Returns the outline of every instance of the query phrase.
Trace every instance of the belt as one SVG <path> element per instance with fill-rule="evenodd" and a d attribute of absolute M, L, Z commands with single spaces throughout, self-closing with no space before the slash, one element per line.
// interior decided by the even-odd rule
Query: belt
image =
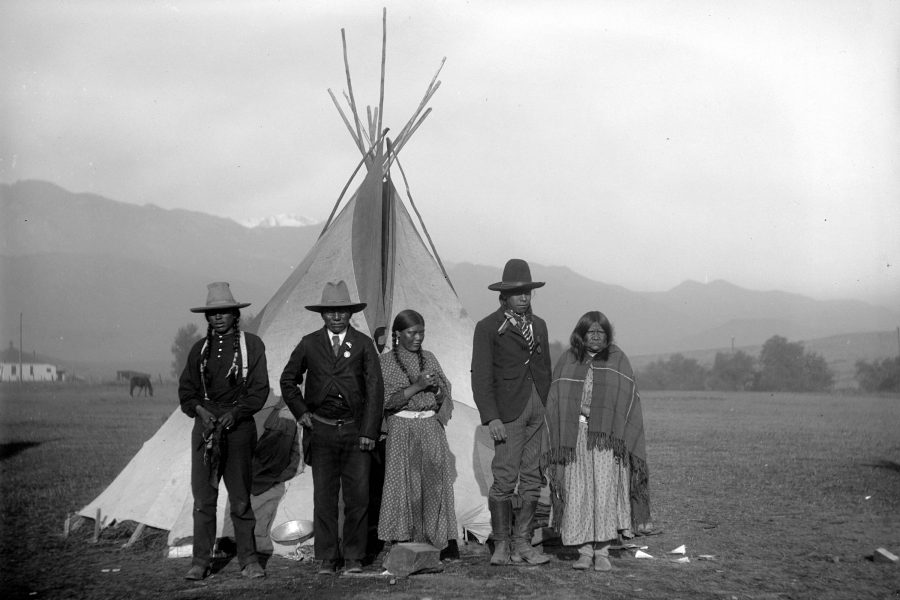
<path fill-rule="evenodd" d="M 333 419 L 317 415 L 314 413 L 310 413 L 311 418 L 328 425 L 340 427 L 341 426 L 353 423 L 355 419 Z"/>
<path fill-rule="evenodd" d="M 434 410 L 414 411 L 403 410 L 393 414 L 396 416 L 409 419 L 423 419 L 432 417 L 436 414 Z"/>
<path fill-rule="evenodd" d="M 201 401 L 201 405 L 210 405 L 218 407 L 229 407 L 237 405 L 239 398 L 232 401 L 221 402 L 213 400 L 207 397 Z"/>

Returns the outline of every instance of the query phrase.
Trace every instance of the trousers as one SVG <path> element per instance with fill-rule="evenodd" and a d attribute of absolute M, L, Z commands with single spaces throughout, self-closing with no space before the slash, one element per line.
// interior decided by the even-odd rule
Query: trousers
<path fill-rule="evenodd" d="M 238 560 L 242 567 L 257 561 L 254 531 L 256 521 L 250 498 L 252 479 L 252 457 L 257 439 L 256 425 L 253 419 L 246 419 L 236 423 L 232 430 L 223 432 L 218 472 L 214 474 L 215 481 L 223 480 L 229 496 Z M 203 462 L 204 451 L 202 436 L 204 426 L 199 416 L 195 420 L 191 438 L 192 450 L 191 484 L 194 502 L 193 509 L 193 564 L 206 568 L 210 565 L 216 533 L 216 514 L 218 495 L 218 485 L 212 485 L 210 467 Z"/>
<path fill-rule="evenodd" d="M 540 461 L 543 437 L 546 433 L 544 417 L 544 406 L 536 389 L 532 384 L 532 391 L 528 403 L 520 415 L 514 420 L 504 424 L 507 435 L 506 442 L 494 442 L 494 456 L 491 466 L 494 481 L 489 491 L 489 497 L 500 501 L 513 500 L 518 489 L 518 496 L 524 501 L 538 501 L 543 481 L 540 471 Z"/>
<path fill-rule="evenodd" d="M 311 466 L 313 478 L 314 524 L 314 551 L 316 560 L 363 560 L 366 555 L 368 531 L 369 485 L 371 453 L 359 449 L 359 426 L 356 422 L 340 425 L 331 425 L 314 420 L 311 435 Z M 344 505 L 344 515 L 343 529 L 339 533 L 339 499 L 342 494 Z"/>

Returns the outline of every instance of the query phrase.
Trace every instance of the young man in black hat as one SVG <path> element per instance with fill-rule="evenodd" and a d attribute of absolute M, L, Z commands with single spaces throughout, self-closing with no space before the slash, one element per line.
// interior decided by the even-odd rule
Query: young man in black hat
<path fill-rule="evenodd" d="M 343 557 L 345 572 L 360 573 L 367 546 L 370 465 L 372 453 L 379 435 L 384 399 L 384 390 L 379 358 L 373 340 L 350 325 L 351 314 L 365 309 L 366 303 L 352 303 L 346 282 L 326 283 L 320 304 L 305 307 L 322 315 L 324 327 L 303 337 L 292 353 L 280 379 L 282 395 L 293 415 L 304 428 L 304 452 L 312 470 L 314 490 L 314 546 L 316 559 L 321 561 L 320 574 L 333 573 Z M 338 532 L 338 499 L 343 491 L 344 511 L 343 532 Z M 340 537 L 343 547 L 337 546 Z M 300 386 L 305 381 L 304 391 Z"/>
<path fill-rule="evenodd" d="M 209 571 L 216 531 L 216 514 L 219 480 L 223 478 L 229 497 L 238 559 L 243 576 L 253 578 L 265 577 L 265 573 L 258 561 L 254 532 L 256 522 L 250 499 L 252 480 L 252 455 L 258 438 L 253 415 L 263 407 L 269 394 L 269 384 L 264 345 L 260 337 L 239 330 L 240 310 L 250 304 L 235 302 L 227 282 L 209 283 L 206 306 L 189 309 L 196 313 L 203 313 L 208 323 L 207 336 L 192 347 L 179 382 L 179 398 L 182 411 L 195 420 L 191 438 L 192 450 L 191 486 L 194 500 L 193 521 L 193 563 L 185 578 L 191 580 L 202 580 Z"/>
<path fill-rule="evenodd" d="M 528 263 L 520 259 L 511 259 L 506 263 L 501 281 L 489 286 L 490 290 L 499 292 L 500 307 L 475 325 L 471 375 L 474 398 L 483 424 L 488 426 L 493 440 L 495 453 L 492 463 L 493 483 L 489 491 L 488 500 L 495 548 L 491 558 L 491 565 L 547 563 L 550 559 L 531 545 L 532 522 L 543 482 L 539 466 L 544 425 L 544 409 L 550 385 L 551 364 L 546 323 L 531 312 L 532 289 L 543 286 L 545 282 L 533 282 Z M 515 529 L 511 527 L 515 512 Z"/>

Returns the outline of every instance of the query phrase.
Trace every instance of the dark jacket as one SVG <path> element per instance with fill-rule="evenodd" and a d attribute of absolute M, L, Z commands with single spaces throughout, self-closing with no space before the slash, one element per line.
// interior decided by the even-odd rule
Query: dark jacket
<path fill-rule="evenodd" d="M 280 378 L 280 385 L 283 398 L 294 417 L 298 419 L 307 411 L 315 413 L 330 392 L 340 394 L 347 402 L 359 426 L 360 436 L 375 440 L 379 437 L 384 395 L 382 376 L 378 354 L 372 339 L 349 326 L 337 358 L 333 353 L 329 331 L 324 327 L 303 337 L 292 353 Z M 305 385 L 302 392 L 300 386 L 305 380 Z"/>
<path fill-rule="evenodd" d="M 532 381 L 545 405 L 550 386 L 551 368 L 547 327 L 544 320 L 532 314 L 532 327 L 536 344 L 534 352 L 529 354 L 528 344 L 517 326 L 510 324 L 500 330 L 506 320 L 503 307 L 476 323 L 474 335 L 471 376 L 474 400 L 479 410 L 482 423 L 486 424 L 497 417 L 504 423 L 514 420 L 522 413 L 530 397 Z"/>

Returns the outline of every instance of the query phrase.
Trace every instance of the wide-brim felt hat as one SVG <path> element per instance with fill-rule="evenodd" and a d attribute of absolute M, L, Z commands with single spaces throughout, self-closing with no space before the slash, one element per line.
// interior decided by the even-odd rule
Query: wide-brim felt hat
<path fill-rule="evenodd" d="M 487 286 L 490 290 L 504 292 L 520 290 L 529 290 L 544 286 L 546 282 L 539 282 L 533 281 L 528 263 L 524 260 L 515 258 L 508 260 L 503 270 L 502 281 Z"/>
<path fill-rule="evenodd" d="M 208 289 L 207 302 L 205 306 L 191 308 L 190 312 L 201 313 L 221 310 L 234 309 L 238 309 L 250 306 L 250 303 L 237 302 L 233 296 L 228 282 L 214 282 L 207 285 Z"/>
<path fill-rule="evenodd" d="M 320 303 L 306 306 L 308 310 L 321 313 L 323 312 L 334 311 L 343 309 L 353 313 L 363 310 L 367 305 L 366 303 L 352 302 L 347 285 L 343 279 L 337 282 L 327 282 L 322 293 L 322 299 Z"/>

